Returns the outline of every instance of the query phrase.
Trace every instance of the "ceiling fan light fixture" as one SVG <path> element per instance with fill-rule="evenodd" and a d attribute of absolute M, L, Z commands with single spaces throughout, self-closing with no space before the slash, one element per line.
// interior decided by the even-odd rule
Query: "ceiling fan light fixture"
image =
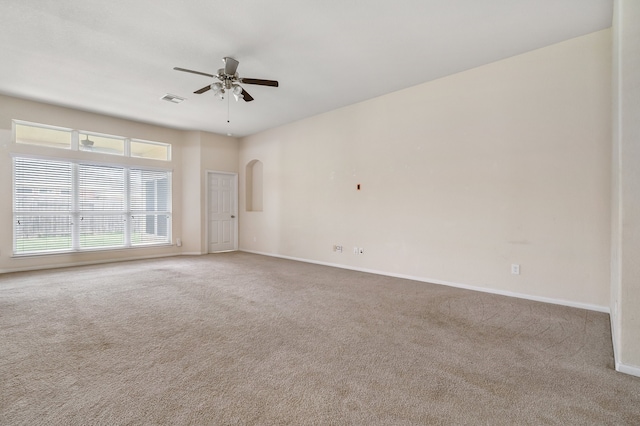
<path fill-rule="evenodd" d="M 211 89 L 215 95 L 218 95 L 220 93 L 224 93 L 224 89 L 221 83 L 217 82 L 210 85 Z"/>
<path fill-rule="evenodd" d="M 235 83 L 232 87 L 232 92 L 234 96 L 236 101 L 239 101 L 240 99 L 244 99 L 243 91 L 242 87 L 236 84 Z"/>

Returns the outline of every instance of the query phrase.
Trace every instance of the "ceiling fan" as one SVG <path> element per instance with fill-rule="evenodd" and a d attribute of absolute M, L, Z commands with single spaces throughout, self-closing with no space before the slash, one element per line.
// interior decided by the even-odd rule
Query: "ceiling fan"
<path fill-rule="evenodd" d="M 252 78 L 240 78 L 236 72 L 239 62 L 231 57 L 223 57 L 224 68 L 219 69 L 216 75 L 206 73 L 178 67 L 172 68 L 175 70 L 201 75 L 217 79 L 218 81 L 204 87 L 194 92 L 196 94 L 201 94 L 213 89 L 214 94 L 224 100 L 224 94 L 228 91 L 232 93 L 237 101 L 242 98 L 246 102 L 254 101 L 254 98 L 240 86 L 240 83 L 276 87 L 278 87 L 278 81 Z"/>

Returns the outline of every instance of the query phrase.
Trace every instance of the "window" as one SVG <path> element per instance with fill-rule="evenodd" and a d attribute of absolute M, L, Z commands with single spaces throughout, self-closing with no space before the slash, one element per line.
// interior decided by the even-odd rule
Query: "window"
<path fill-rule="evenodd" d="M 132 169 L 130 173 L 130 197 L 132 241 L 132 245 L 160 243 L 166 242 L 169 236 L 170 223 L 168 214 L 170 189 L 169 178 L 165 172 L 136 169 Z"/>
<path fill-rule="evenodd" d="M 30 253 L 48 251 L 68 251 L 72 249 L 72 200 L 69 193 L 63 193 L 70 188 L 72 183 L 72 168 L 70 163 L 55 161 L 44 162 L 27 158 L 19 159 L 15 158 L 14 166 L 14 253 Z"/>
<path fill-rule="evenodd" d="M 125 151 L 125 139 L 116 137 L 104 136 L 93 134 L 83 133 L 81 132 L 79 136 L 79 148 L 81 151 L 85 151 L 116 155 L 124 155 Z"/>
<path fill-rule="evenodd" d="M 65 252 L 99 249 L 132 247 L 148 245 L 169 244 L 171 240 L 171 172 L 118 165 L 104 165 L 80 161 L 54 160 L 26 157 L 14 157 L 14 254 L 25 254 Z"/>
<path fill-rule="evenodd" d="M 146 141 L 83 131 L 13 120 L 15 131 L 15 142 L 19 144 L 37 145 L 46 147 L 96 153 L 107 154 L 164 161 L 171 161 L 171 145 L 166 143 Z"/>
<path fill-rule="evenodd" d="M 167 161 L 171 159 L 171 152 L 169 144 L 136 140 L 130 140 L 130 149 L 131 157 L 154 159 Z"/>
<path fill-rule="evenodd" d="M 15 129 L 16 143 L 26 144 L 50 147 L 64 149 L 71 149 L 72 133 L 70 129 L 55 128 L 47 126 L 42 126 L 23 123 L 15 122 Z"/>

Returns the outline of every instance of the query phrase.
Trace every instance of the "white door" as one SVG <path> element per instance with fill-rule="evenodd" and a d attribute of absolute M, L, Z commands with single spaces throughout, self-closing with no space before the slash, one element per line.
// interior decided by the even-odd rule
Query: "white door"
<path fill-rule="evenodd" d="M 237 231 L 236 205 L 237 195 L 237 175 L 232 174 L 209 172 L 207 185 L 208 197 L 208 253 L 233 250 L 237 250 L 237 241 L 236 237 Z"/>

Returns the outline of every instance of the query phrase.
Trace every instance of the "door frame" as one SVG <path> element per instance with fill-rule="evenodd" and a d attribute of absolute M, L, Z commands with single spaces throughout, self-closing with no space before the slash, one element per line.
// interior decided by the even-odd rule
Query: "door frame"
<path fill-rule="evenodd" d="M 209 215 L 210 211 L 209 206 L 209 178 L 211 174 L 218 174 L 232 176 L 234 185 L 234 191 L 233 195 L 234 201 L 233 215 L 235 216 L 234 227 L 234 234 L 233 249 L 228 251 L 238 251 L 238 227 L 239 219 L 238 210 L 239 212 L 238 204 L 239 198 L 238 177 L 238 173 L 209 170 L 205 170 L 205 207 L 206 211 L 205 218 L 205 226 L 204 233 L 205 231 L 206 248 L 205 253 L 209 254 L 209 248 L 210 244 L 209 237 L 209 222 L 210 220 Z M 224 250 L 219 252 L 225 252 Z"/>

